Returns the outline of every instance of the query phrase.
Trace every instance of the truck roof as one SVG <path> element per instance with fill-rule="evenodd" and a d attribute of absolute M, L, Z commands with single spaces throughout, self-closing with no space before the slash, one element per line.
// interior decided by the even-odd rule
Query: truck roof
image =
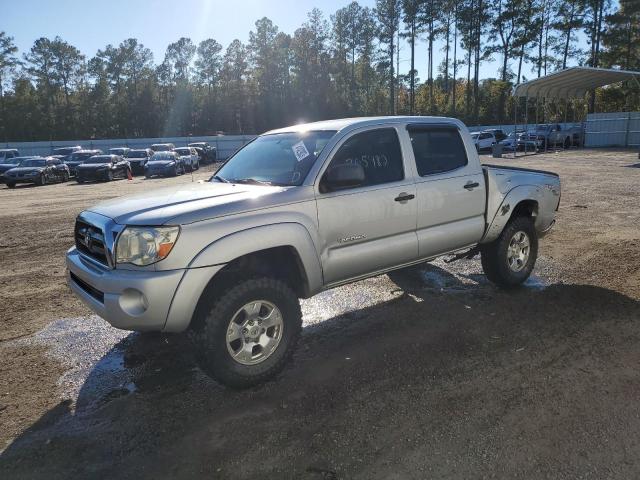
<path fill-rule="evenodd" d="M 329 120 L 299 124 L 269 131 L 264 133 L 267 134 L 293 132 L 298 132 L 310 130 L 331 130 L 340 131 L 348 128 L 353 129 L 366 126 L 380 124 L 416 122 L 417 123 L 449 123 L 454 124 L 460 128 L 467 128 L 462 122 L 456 119 L 447 117 L 427 116 L 381 116 L 377 117 L 359 117 Z"/>

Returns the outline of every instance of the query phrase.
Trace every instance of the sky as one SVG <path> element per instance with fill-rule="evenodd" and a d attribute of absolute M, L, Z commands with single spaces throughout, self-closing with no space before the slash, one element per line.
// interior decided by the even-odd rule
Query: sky
<path fill-rule="evenodd" d="M 21 54 L 29 50 L 37 38 L 59 36 L 76 47 L 89 59 L 108 44 L 116 45 L 127 38 L 134 37 L 153 51 L 155 63 L 161 63 L 167 45 L 183 36 L 190 37 L 195 44 L 206 38 L 213 38 L 226 47 L 231 41 L 237 38 L 246 43 L 257 19 L 267 16 L 284 32 L 291 34 L 307 19 L 307 13 L 314 7 L 320 8 L 327 18 L 338 9 L 348 4 L 351 0 L 237 0 L 233 1 L 181 0 L 159 0 L 155 1 L 127 0 L 0 0 L 0 30 L 12 36 Z M 421 80 L 426 79 L 427 63 L 427 52 L 425 42 L 421 41 L 417 46 L 416 57 L 416 69 Z M 498 77 L 499 61 L 481 64 L 480 78 Z M 400 53 L 400 73 L 406 73 L 409 68 L 409 45 L 402 41 Z M 362 6 L 375 6 L 375 0 L 358 0 Z M 444 56 L 442 52 L 436 52 L 435 65 L 439 64 Z M 531 78 L 532 74 L 526 70 L 525 75 Z"/>

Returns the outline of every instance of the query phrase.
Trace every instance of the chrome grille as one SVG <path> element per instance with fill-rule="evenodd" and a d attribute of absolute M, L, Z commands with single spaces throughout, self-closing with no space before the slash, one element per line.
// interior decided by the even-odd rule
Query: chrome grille
<path fill-rule="evenodd" d="M 78 219 L 75 226 L 75 243 L 76 247 L 82 254 L 95 260 L 105 266 L 109 266 L 108 255 L 108 251 L 103 232 L 100 228 Z"/>

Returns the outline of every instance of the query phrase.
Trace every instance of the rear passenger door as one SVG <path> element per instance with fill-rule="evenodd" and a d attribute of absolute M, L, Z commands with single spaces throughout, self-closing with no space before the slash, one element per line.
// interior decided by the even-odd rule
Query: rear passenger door
<path fill-rule="evenodd" d="M 350 135 L 338 145 L 326 168 L 322 171 L 316 197 L 320 238 L 321 242 L 320 249 L 325 284 L 330 285 L 362 276 L 415 260 L 417 255 L 415 186 L 408 161 L 402 151 L 397 130 L 404 127 L 373 127 Z M 327 173 L 338 164 L 360 163 L 365 173 L 365 182 L 359 186 L 335 191 L 324 191 L 322 186 Z"/>
<path fill-rule="evenodd" d="M 407 129 L 417 170 L 416 184 L 417 198 L 417 233 L 419 253 L 420 258 L 427 258 L 475 244 L 483 235 L 485 223 L 484 215 L 486 202 L 484 177 L 480 166 L 475 162 L 470 162 L 460 133 L 454 125 L 409 125 Z"/>

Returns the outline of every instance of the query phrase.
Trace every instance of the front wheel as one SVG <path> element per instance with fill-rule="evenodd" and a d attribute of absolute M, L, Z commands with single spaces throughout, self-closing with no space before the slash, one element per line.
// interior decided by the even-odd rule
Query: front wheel
<path fill-rule="evenodd" d="M 490 281 L 504 288 L 512 288 L 521 284 L 530 276 L 536 262 L 538 250 L 538 240 L 533 221 L 530 217 L 517 217 L 509 221 L 498 238 L 492 242 L 481 246 L 481 260 L 484 272 Z"/>
<path fill-rule="evenodd" d="M 109 182 L 114 180 L 113 170 L 109 170 L 107 173 L 106 180 L 109 181 Z"/>
<path fill-rule="evenodd" d="M 277 375 L 283 368 L 294 351 L 301 329 L 301 311 L 297 297 L 293 291 L 286 283 L 274 278 L 263 277 L 244 280 L 237 283 L 220 296 L 214 299 L 203 298 L 194 318 L 193 338 L 196 344 L 198 363 L 207 374 L 224 384 L 236 388 L 246 388 L 263 382 Z"/>

